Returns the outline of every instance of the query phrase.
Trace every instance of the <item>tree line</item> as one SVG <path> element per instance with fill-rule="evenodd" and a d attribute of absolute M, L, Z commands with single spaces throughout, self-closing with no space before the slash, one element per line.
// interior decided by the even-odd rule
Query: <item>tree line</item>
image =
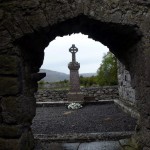
<path fill-rule="evenodd" d="M 104 54 L 102 61 L 102 64 L 101 62 L 100 66 L 97 71 L 97 75 L 95 76 L 90 77 L 86 77 L 80 76 L 80 82 L 81 86 L 87 87 L 92 86 L 98 86 L 96 85 L 103 86 L 107 86 L 116 85 L 118 84 L 117 73 L 117 60 L 115 56 L 111 52 L 107 52 L 109 53 Z"/>

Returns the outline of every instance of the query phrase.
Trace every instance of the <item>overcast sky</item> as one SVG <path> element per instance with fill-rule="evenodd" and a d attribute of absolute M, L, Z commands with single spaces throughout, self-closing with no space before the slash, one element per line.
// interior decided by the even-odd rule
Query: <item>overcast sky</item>
<path fill-rule="evenodd" d="M 80 33 L 78 34 L 72 34 L 71 36 L 57 37 L 56 38 L 56 39 L 51 42 L 50 42 L 49 46 L 45 49 L 45 55 L 43 64 L 41 68 L 50 70 L 57 71 L 69 74 L 68 63 L 71 62 L 72 57 L 70 51 L 69 53 L 69 49 L 74 43 L 77 48 L 78 48 L 78 52 L 76 54 L 76 61 L 80 63 L 80 67 L 79 72 L 82 73 L 95 73 L 99 67 L 101 63 L 103 55 L 108 52 L 108 48 L 100 43 L 101 42 L 97 42 L 91 39 L 86 35 Z"/>

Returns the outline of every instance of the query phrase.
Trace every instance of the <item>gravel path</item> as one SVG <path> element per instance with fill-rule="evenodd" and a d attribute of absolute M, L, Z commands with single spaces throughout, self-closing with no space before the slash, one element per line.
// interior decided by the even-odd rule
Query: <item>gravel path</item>
<path fill-rule="evenodd" d="M 96 105 L 87 105 L 82 108 L 83 109 L 73 110 L 68 110 L 65 106 L 53 107 L 37 107 L 36 114 L 36 116 L 33 121 L 32 129 L 34 134 L 54 134 L 73 133 L 85 133 L 106 132 L 110 132 L 129 131 L 133 131 L 135 127 L 136 123 L 136 120 L 132 118 L 128 115 L 123 112 L 120 108 L 113 104 L 98 104 Z"/>

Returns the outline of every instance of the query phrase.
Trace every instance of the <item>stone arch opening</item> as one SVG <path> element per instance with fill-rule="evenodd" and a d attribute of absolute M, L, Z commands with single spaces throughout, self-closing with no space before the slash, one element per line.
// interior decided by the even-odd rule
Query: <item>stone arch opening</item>
<path fill-rule="evenodd" d="M 24 66 L 22 71 L 24 80 L 23 91 L 23 95 L 28 98 L 30 97 L 32 98 L 34 93 L 37 89 L 37 81 L 41 79 L 43 76 L 42 74 L 38 74 L 39 69 L 42 64 L 44 56 L 44 50 L 47 45 L 57 36 L 62 36 L 73 33 L 77 33 L 81 32 L 81 33 L 89 35 L 89 37 L 95 40 L 100 42 L 108 47 L 123 64 L 131 71 L 132 69 L 132 65 L 133 61 L 132 57 L 136 52 L 136 45 L 141 37 L 139 31 L 138 26 L 134 25 L 126 25 L 118 23 L 104 22 L 90 18 L 84 15 L 80 15 L 78 16 L 56 24 L 50 27 L 42 28 L 38 30 L 24 36 L 15 42 L 21 50 L 21 54 L 23 58 L 23 64 Z M 30 104 L 30 108 L 28 109 L 28 113 L 25 114 L 27 119 L 24 123 L 30 122 L 35 114 L 35 100 L 31 100 Z M 28 114 L 29 112 L 32 116 Z M 131 74 L 132 76 L 132 71 Z"/>
<path fill-rule="evenodd" d="M 143 147 L 150 147 L 149 142 L 149 118 L 150 114 L 149 109 L 149 88 L 150 84 L 149 79 L 149 60 L 149 47 L 147 43 L 149 43 L 149 2 L 140 2 L 132 1 L 122 2 L 114 1 L 107 5 L 107 1 L 97 2 L 98 6 L 95 1 L 91 2 L 82 2 L 83 5 L 78 6 L 81 2 L 68 1 L 70 2 L 58 0 L 56 3 L 52 1 L 45 4 L 39 2 L 33 3 L 29 1 L 28 5 L 20 5 L 16 2 L 12 6 L 8 4 L 8 8 L 4 8 L 4 14 L 2 8 L 0 19 L 4 20 L 0 26 L 0 30 L 2 34 L 1 54 L 12 59 L 3 61 L 9 63 L 5 70 L 1 70 L 1 79 L 2 77 L 1 85 L 6 82 L 8 87 L 13 87 L 13 89 L 5 90 L 2 86 L 0 91 L 2 96 L 1 109 L 1 117 L 0 121 L 5 125 L 3 126 L 11 125 L 8 132 L 12 134 L 13 125 L 23 124 L 22 131 L 17 134 L 6 135 L 8 134 L 2 131 L 2 137 L 10 139 L 11 138 L 18 138 L 15 142 L 19 145 L 17 149 L 28 149 L 32 149 L 32 135 L 30 131 L 30 125 L 35 113 L 35 101 L 33 94 L 37 89 L 37 81 L 41 79 L 44 76 L 37 73 L 42 63 L 44 55 L 44 49 L 57 35 L 61 36 L 68 34 L 81 32 L 88 35 L 95 40 L 100 41 L 105 45 L 107 45 L 110 49 L 125 66 L 130 71 L 132 78 L 132 86 L 136 88 L 138 102 L 137 106 L 141 116 L 137 130 L 139 140 Z M 7 9 L 18 6 L 11 14 Z M 3 142 L 5 145 L 12 142 L 4 140 Z M 15 60 L 13 66 L 9 61 Z M 1 6 L 8 3 L 4 2 L 3 1 Z M 144 139 L 143 135 L 148 138 Z M 60 15 L 63 11 L 64 15 Z M 56 14 L 51 16 L 48 14 L 52 14 Z M 44 23 L 46 19 L 48 23 Z M 14 107 L 11 109 L 12 103 Z M 3 148 L 7 150 L 11 148 Z M 15 130 L 18 129 L 15 125 Z M 25 146 L 21 143 L 26 143 Z"/>
<path fill-rule="evenodd" d="M 52 123 L 53 124 L 53 121 L 55 126 L 57 126 L 58 124 L 56 123 L 55 119 L 54 120 L 51 120 Z M 35 127 L 33 129 L 34 130 L 34 133 L 38 133 L 37 131 L 39 131 L 39 133 L 41 133 L 41 131 L 37 129 L 37 131 L 35 130 Z M 45 126 L 46 123 L 43 123 L 43 128 L 47 128 Z M 46 116 L 45 113 L 43 112 L 43 118 L 44 118 L 44 116 Z M 64 129 L 64 131 L 68 132 L 68 130 L 65 130 L 65 128 L 62 127 Z M 46 134 L 45 131 L 43 131 L 43 134 Z M 36 121 L 34 122 L 34 125 L 36 125 L 36 123 L 35 123 Z M 128 122 L 128 124 L 131 124 L 131 122 Z M 51 132 L 50 132 L 49 133 L 47 132 L 47 134 L 50 134 Z M 54 131 L 54 129 L 52 131 Z M 100 49 L 99 49 L 100 50 Z M 93 52 L 94 52 L 94 51 Z M 67 67 L 67 66 L 66 66 Z M 46 93 L 45 94 L 46 94 Z M 46 106 L 46 105 L 45 105 Z M 38 118 L 38 117 L 37 117 Z M 40 120 L 39 120 L 40 121 Z M 48 130 L 47 130 L 48 131 Z M 108 131 L 107 132 L 108 132 Z"/>
<path fill-rule="evenodd" d="M 26 34 L 21 38 L 20 38 L 14 42 L 14 45 L 17 45 L 21 50 L 21 54 L 23 57 L 23 62 L 25 66 L 26 70 L 23 70 L 24 74 L 28 74 L 27 76 L 28 78 L 29 76 L 28 81 L 32 81 L 28 84 L 31 90 L 30 91 L 31 95 L 33 95 L 33 92 L 37 90 L 37 81 L 41 79 L 44 75 L 40 74 L 37 74 L 37 73 L 43 62 L 44 56 L 44 50 L 52 40 L 54 40 L 56 36 L 62 36 L 74 33 L 78 33 L 80 32 L 87 35 L 91 38 L 96 41 L 98 41 L 107 46 L 110 50 L 118 59 L 120 61 L 124 64 L 129 71 L 133 70 L 132 69 L 133 61 L 135 61 L 132 56 L 135 55 L 136 51 L 136 44 L 138 44 L 140 39 L 141 39 L 141 34 L 138 26 L 136 25 L 123 24 L 119 23 L 107 22 L 103 22 L 99 20 L 94 19 L 85 15 L 78 15 L 78 16 L 71 19 L 68 19 L 65 21 L 60 22 L 51 26 L 47 26 L 44 28 L 40 28 L 32 33 L 28 34 Z M 134 71 L 132 71 L 130 76 L 134 76 Z M 132 85 L 135 89 L 135 86 L 134 81 Z"/>
<path fill-rule="evenodd" d="M 149 6 L 150 2 L 143 0 L 128 0 L 124 1 L 114 0 L 113 1 L 107 0 L 96 1 L 84 0 L 49 0 L 40 1 L 30 0 L 21 2 L 11 0 L 13 1 L 1 1 L 0 8 L 0 60 L 0 87 L 0 122 L 3 126 L 0 126 L 0 135 L 2 138 L 0 141 L 2 146 L 1 149 L 32 149 L 33 147 L 32 135 L 30 131 L 30 125 L 35 113 L 35 100 L 33 96 L 34 91 L 36 91 L 37 81 L 41 79 L 43 75 L 37 73 L 42 63 L 44 54 L 43 50 L 56 35 L 63 35 L 76 32 L 86 33 L 94 39 L 100 41 L 105 45 L 107 45 L 116 56 L 125 64 L 126 68 L 130 71 L 132 79 L 132 85 L 136 90 L 137 107 L 140 114 L 140 118 L 136 130 L 136 137 L 141 147 L 140 149 L 150 149 L 150 104 L 149 100 L 150 94 L 150 68 L 149 70 L 150 62 L 150 32 L 149 28 L 150 24 L 150 15 Z"/>

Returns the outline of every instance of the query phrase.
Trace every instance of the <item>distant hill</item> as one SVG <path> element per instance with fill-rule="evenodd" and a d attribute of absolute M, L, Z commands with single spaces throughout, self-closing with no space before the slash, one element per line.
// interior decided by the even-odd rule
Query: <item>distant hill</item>
<path fill-rule="evenodd" d="M 66 79 L 67 80 L 69 80 L 69 75 L 67 74 L 55 71 L 44 69 L 40 69 L 40 72 L 45 72 L 46 73 L 46 77 L 41 80 L 44 80 L 46 82 L 55 82 L 62 81 Z"/>
<path fill-rule="evenodd" d="M 41 80 L 44 80 L 46 82 L 55 82 L 62 81 L 66 79 L 67 80 L 69 80 L 69 74 L 67 74 L 60 72 L 50 70 L 44 69 L 40 69 L 40 72 L 45 72 L 46 73 L 46 77 Z M 94 75 L 95 77 L 96 73 L 82 73 L 84 74 L 79 74 L 82 75 L 84 77 L 89 77 Z"/>

